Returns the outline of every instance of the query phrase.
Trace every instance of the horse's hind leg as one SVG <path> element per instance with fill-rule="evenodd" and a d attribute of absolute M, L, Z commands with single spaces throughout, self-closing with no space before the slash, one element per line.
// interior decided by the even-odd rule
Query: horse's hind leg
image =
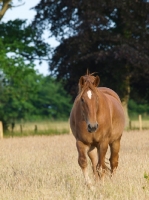
<path fill-rule="evenodd" d="M 116 170 L 116 169 L 118 166 L 119 153 L 120 147 L 120 142 L 121 136 L 120 138 L 116 140 L 112 143 L 110 145 L 111 155 L 109 161 L 110 161 L 111 171 L 112 175 Z"/>
<path fill-rule="evenodd" d="M 95 181 L 98 182 L 99 180 L 99 178 L 97 170 L 98 157 L 97 150 L 96 148 L 93 148 L 88 151 L 88 155 L 92 163 L 92 167 L 95 178 Z"/>
<path fill-rule="evenodd" d="M 88 187 L 89 186 L 90 188 L 91 182 L 88 175 L 87 166 L 87 153 L 89 149 L 89 147 L 80 141 L 77 141 L 76 145 L 78 150 L 78 162 L 82 170 L 85 180 L 85 181 Z"/>

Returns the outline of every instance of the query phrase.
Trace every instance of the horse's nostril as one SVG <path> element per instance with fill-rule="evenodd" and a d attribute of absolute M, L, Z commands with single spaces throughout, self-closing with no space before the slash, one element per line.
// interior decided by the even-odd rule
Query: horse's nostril
<path fill-rule="evenodd" d="M 94 124 L 88 124 L 88 131 L 91 132 L 95 132 L 98 127 L 98 123 Z"/>
<path fill-rule="evenodd" d="M 88 125 L 88 129 L 91 129 L 91 125 L 89 123 Z"/>

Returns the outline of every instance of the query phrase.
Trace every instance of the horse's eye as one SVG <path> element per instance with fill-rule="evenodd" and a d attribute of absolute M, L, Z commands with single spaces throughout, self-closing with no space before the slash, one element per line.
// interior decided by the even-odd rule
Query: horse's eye
<path fill-rule="evenodd" d="M 84 99 L 82 97 L 81 100 L 82 104 L 84 101 Z"/>

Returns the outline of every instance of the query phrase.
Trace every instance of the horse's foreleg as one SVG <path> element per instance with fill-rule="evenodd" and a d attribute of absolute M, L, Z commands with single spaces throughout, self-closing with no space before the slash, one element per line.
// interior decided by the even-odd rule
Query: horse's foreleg
<path fill-rule="evenodd" d="M 110 161 L 111 171 L 112 175 L 116 170 L 116 169 L 118 166 L 119 153 L 120 147 L 120 139 L 122 138 L 119 138 L 119 139 L 110 144 L 111 155 L 109 161 Z"/>
<path fill-rule="evenodd" d="M 104 141 L 106 142 L 104 142 L 99 145 L 98 146 L 97 150 L 98 148 L 98 159 L 97 170 L 100 178 L 104 181 L 104 175 L 107 169 L 106 165 L 105 164 L 105 157 L 108 147 L 108 142 Z"/>
<path fill-rule="evenodd" d="M 89 148 L 89 147 L 80 141 L 77 141 L 76 145 L 78 150 L 78 162 L 82 170 L 85 180 L 85 181 L 88 187 L 89 186 L 91 185 L 91 182 L 88 175 L 87 166 L 87 152 Z"/>
<path fill-rule="evenodd" d="M 97 165 L 98 161 L 97 150 L 96 148 L 93 148 L 88 151 L 88 155 L 92 163 L 92 167 L 95 178 L 95 181 L 98 182 L 99 180 L 99 178 L 97 170 Z"/>

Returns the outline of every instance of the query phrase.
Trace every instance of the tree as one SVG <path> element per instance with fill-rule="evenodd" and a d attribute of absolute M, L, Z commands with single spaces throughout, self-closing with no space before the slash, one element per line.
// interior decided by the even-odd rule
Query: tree
<path fill-rule="evenodd" d="M 63 119 L 68 117 L 70 110 L 70 97 L 66 93 L 63 88 L 61 84 L 55 82 L 54 78 L 48 77 L 44 77 L 41 75 L 37 74 L 34 68 L 34 61 L 39 60 L 40 64 L 44 60 L 48 60 L 49 54 L 51 49 L 49 45 L 45 43 L 42 37 L 37 37 L 37 33 L 36 28 L 32 28 L 32 25 L 26 26 L 26 20 L 21 20 L 17 19 L 19 20 L 10 21 L 0 24 L 0 91 L 1 94 L 0 99 L 0 119 L 3 123 L 4 127 L 4 130 L 7 130 L 8 124 L 20 119 L 31 119 L 31 117 L 50 118 L 59 118 Z M 2 19 L 3 15 L 8 8 L 12 7 L 12 1 L 6 1 L 3 1 L 3 5 L 2 9 L 6 9 L 0 11 L 0 20 Z"/>
<path fill-rule="evenodd" d="M 29 113 L 31 114 L 35 109 L 29 100 L 37 92 L 39 76 L 36 75 L 36 71 L 34 69 L 34 60 L 38 59 L 40 63 L 43 59 L 47 59 L 49 50 L 49 45 L 45 44 L 41 39 L 37 39 L 36 34 L 36 30 L 30 26 L 26 26 L 26 21 L 19 20 L 11 21 L 7 23 L 1 23 L 0 26 L 0 88 L 1 92 L 0 103 L 0 120 L 2 120 L 6 130 L 9 121 L 18 118 L 23 118 Z"/>
<path fill-rule="evenodd" d="M 22 59 L 18 59 L 18 65 L 16 68 L 15 63 L 16 60 L 11 59 L 11 71 L 7 68 L 5 68 L 2 72 L 1 70 L 0 83 L 0 94 L 1 92 L 0 99 L 0 119 L 3 123 L 4 127 L 4 130 L 7 130 L 8 126 L 8 124 L 14 122 L 19 119 L 25 119 L 28 114 L 32 114 L 35 110 L 34 106 L 31 104 L 30 99 L 33 99 L 36 94 L 38 88 L 39 82 L 38 83 L 39 77 L 40 76 L 36 74 L 36 72 L 31 64 L 25 64 Z"/>
<path fill-rule="evenodd" d="M 94 0 L 80 1 L 56 0 L 54 1 L 42 1 L 34 8 L 37 12 L 33 25 L 38 28 L 38 34 L 41 35 L 45 29 L 50 30 L 50 35 L 55 37 L 59 40 L 60 44 L 55 50 L 51 61 L 50 62 L 50 69 L 59 79 L 63 78 L 66 84 L 65 87 L 74 97 L 76 94 L 76 90 L 77 82 L 80 76 L 85 73 L 87 68 L 92 72 L 98 72 L 101 77 L 101 84 L 109 87 L 115 90 L 120 95 L 124 108 L 128 125 L 128 115 L 127 108 L 129 97 L 129 95 L 136 96 L 147 100 L 149 96 L 149 92 L 147 90 L 149 70 L 149 59 L 148 55 L 149 51 L 149 21 L 148 16 L 149 8 L 149 4 L 140 0 L 136 1 L 130 0 L 120 1 L 102 0 L 92 1 Z M 140 80 L 143 80 L 143 92 L 140 88 L 137 92 L 136 90 Z"/>
<path fill-rule="evenodd" d="M 29 25 L 26 24 L 26 20 L 20 20 L 18 19 L 13 21 L 9 21 L 6 23 L 1 23 L 0 26 L 0 49 L 1 53 L 3 51 L 7 56 L 11 55 L 14 59 L 15 58 L 19 56 L 23 58 L 25 60 L 24 61 L 33 63 L 35 60 L 39 60 L 40 63 L 43 60 L 48 60 L 49 50 L 50 52 L 50 46 L 44 42 L 43 38 L 40 37 L 40 40 L 37 36 L 36 29 L 34 29 Z"/>
<path fill-rule="evenodd" d="M 64 89 L 61 83 L 56 81 L 55 79 L 49 76 L 45 77 L 43 77 L 40 81 L 39 88 L 38 86 L 38 91 L 36 94 L 36 98 L 32 99 L 32 104 L 36 109 L 36 113 L 35 111 L 34 115 L 40 116 L 51 119 L 68 119 L 71 108 L 71 99 Z"/>
<path fill-rule="evenodd" d="M 18 5 L 14 5 L 12 0 L 0 0 L 0 19 L 1 21 L 3 17 L 8 9 L 12 9 L 11 8 L 23 5 L 25 3 Z M 18 2 L 22 1 L 23 0 L 18 0 Z"/>
<path fill-rule="evenodd" d="M 21 58 L 17 66 L 12 65 L 11 70 L 11 71 L 7 68 L 1 73 L 0 78 L 0 120 L 3 121 L 4 130 L 7 130 L 10 123 L 14 123 L 18 120 L 22 119 L 26 120 L 34 118 L 35 119 L 44 119 L 42 118 L 49 119 L 68 119 L 71 107 L 70 98 L 66 93 L 61 84 L 56 82 L 55 79 L 49 76 L 45 77 L 41 75 L 36 73 L 33 66 L 25 64 Z M 15 65 L 15 60 L 11 60 L 12 64 L 14 63 Z"/>

